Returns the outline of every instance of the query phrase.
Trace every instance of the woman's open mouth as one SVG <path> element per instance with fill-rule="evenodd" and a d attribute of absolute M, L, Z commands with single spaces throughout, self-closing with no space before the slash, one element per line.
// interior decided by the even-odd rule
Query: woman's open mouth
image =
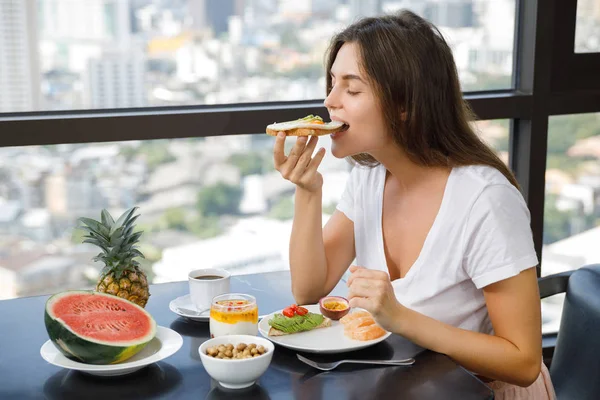
<path fill-rule="evenodd" d="M 348 124 L 344 124 L 340 130 L 336 132 L 331 134 L 330 136 L 333 140 L 334 139 L 337 137 L 338 137 L 349 129 L 349 125 Z"/>

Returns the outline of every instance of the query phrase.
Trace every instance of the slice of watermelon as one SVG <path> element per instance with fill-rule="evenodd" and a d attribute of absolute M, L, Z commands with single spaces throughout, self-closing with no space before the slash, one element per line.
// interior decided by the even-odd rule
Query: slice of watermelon
<path fill-rule="evenodd" d="M 76 361 L 92 364 L 115 364 L 128 359 L 143 349 L 156 336 L 156 323 L 150 314 L 143 308 L 127 300 L 112 295 L 91 291 L 66 291 L 51 296 L 46 303 L 45 312 L 45 324 L 50 339 L 65 356 Z"/>

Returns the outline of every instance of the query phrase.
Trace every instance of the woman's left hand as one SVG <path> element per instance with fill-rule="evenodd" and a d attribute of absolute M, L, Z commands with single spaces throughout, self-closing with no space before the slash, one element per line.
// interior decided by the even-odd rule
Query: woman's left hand
<path fill-rule="evenodd" d="M 347 283 L 349 289 L 348 298 L 351 307 L 357 307 L 362 308 L 370 312 L 373 316 L 376 322 L 383 328 L 388 331 L 397 333 L 400 316 L 404 308 L 398 301 L 396 297 L 388 274 L 382 271 L 372 270 L 356 266 L 350 266 L 351 275 Z"/>

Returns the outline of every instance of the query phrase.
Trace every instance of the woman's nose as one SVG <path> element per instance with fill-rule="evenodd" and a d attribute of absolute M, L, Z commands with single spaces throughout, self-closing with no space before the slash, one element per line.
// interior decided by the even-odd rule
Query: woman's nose
<path fill-rule="evenodd" d="M 334 109 L 339 108 L 339 99 L 338 99 L 336 94 L 335 93 L 335 89 L 332 89 L 325 99 L 324 102 L 324 106 L 328 109 Z"/>

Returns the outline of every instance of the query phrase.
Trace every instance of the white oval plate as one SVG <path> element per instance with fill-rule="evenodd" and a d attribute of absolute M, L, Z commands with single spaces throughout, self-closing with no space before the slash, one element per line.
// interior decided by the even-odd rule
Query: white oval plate
<path fill-rule="evenodd" d="M 81 371 L 90 374 L 100 376 L 115 376 L 128 374 L 136 371 L 146 366 L 169 357 L 180 349 L 183 343 L 183 339 L 180 334 L 171 329 L 157 325 L 157 332 L 155 338 L 150 341 L 147 346 L 134 356 L 118 364 L 102 365 L 86 364 L 69 359 L 62 354 L 50 340 L 46 341 L 40 350 L 42 358 L 51 364 L 68 369 Z"/>
<path fill-rule="evenodd" d="M 270 328 L 268 321 L 272 318 L 273 314 L 283 312 L 280 310 L 263 318 L 258 325 L 259 331 L 262 336 L 281 346 L 295 350 L 313 353 L 339 353 L 353 351 L 372 346 L 385 340 L 392 334 L 389 332 L 379 338 L 369 341 L 360 341 L 351 339 L 344 335 L 343 325 L 338 321 L 332 321 L 331 327 L 315 329 L 311 331 L 301 332 L 293 334 L 281 336 L 268 336 L 268 332 Z M 316 313 L 320 313 L 319 304 L 304 306 L 311 312 Z"/>

